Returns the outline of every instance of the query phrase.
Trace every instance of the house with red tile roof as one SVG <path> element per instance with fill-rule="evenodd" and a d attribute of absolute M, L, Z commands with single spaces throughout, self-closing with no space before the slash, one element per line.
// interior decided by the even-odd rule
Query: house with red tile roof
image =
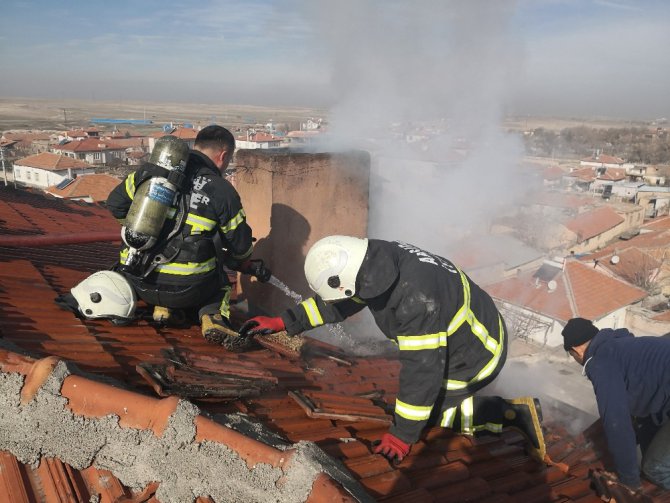
<path fill-rule="evenodd" d="M 87 202 L 91 203 L 96 202 L 105 202 L 110 192 L 122 181 L 118 178 L 107 174 L 88 174 L 90 175 L 80 176 L 70 180 L 67 184 L 64 183 L 48 187 L 45 191 L 55 197 Z"/>
<path fill-rule="evenodd" d="M 568 188 L 583 192 L 590 192 L 596 179 L 596 174 L 593 168 L 589 167 L 580 168 L 572 170 L 563 177 L 564 185 Z"/>
<path fill-rule="evenodd" d="M 629 317 L 629 326 L 642 332 L 657 335 L 661 335 L 670 332 L 670 324 L 649 323 L 650 319 L 657 318 L 669 308 L 667 300 L 670 295 L 670 238 L 670 217 L 665 217 L 644 224 L 637 235 L 624 240 L 618 240 L 596 252 L 579 257 L 580 260 L 607 274 L 617 277 L 647 290 L 650 295 L 649 300 L 642 304 L 643 309 Z"/>
<path fill-rule="evenodd" d="M 75 159 L 84 160 L 90 164 L 96 165 L 107 164 L 125 161 L 125 148 L 114 143 L 100 138 L 87 138 L 83 140 L 69 142 L 61 145 L 56 145 L 51 147 L 52 152 L 69 156 Z"/>
<path fill-rule="evenodd" d="M 68 156 L 49 152 L 44 152 L 15 160 L 13 168 L 13 173 L 15 181 L 22 185 L 41 188 L 57 185 L 67 179 L 73 179 L 77 176 L 86 175 L 95 173 L 95 167 L 82 160 L 74 159 Z"/>
<path fill-rule="evenodd" d="M 100 136 L 100 130 L 92 127 L 93 128 L 79 129 L 66 131 L 58 135 L 58 142 L 69 141 L 80 141 L 88 138 Z"/>
<path fill-rule="evenodd" d="M 623 159 L 605 154 L 600 153 L 596 153 L 591 156 L 580 160 L 580 165 L 584 166 L 588 166 L 594 168 L 614 168 L 623 167 L 625 162 Z"/>
<path fill-rule="evenodd" d="M 285 135 L 285 140 L 289 145 L 294 146 L 299 146 L 311 144 L 319 140 L 322 134 L 321 130 L 302 130 L 300 131 L 290 131 Z"/>
<path fill-rule="evenodd" d="M 594 250 L 606 244 L 619 235 L 632 228 L 632 225 L 625 225 L 627 220 L 607 205 L 588 212 L 580 214 L 564 222 L 563 225 L 571 234 L 570 238 L 565 244 L 565 248 L 576 253 L 583 253 Z M 639 219 L 638 226 L 642 223 L 641 212 L 638 212 Z"/>
<path fill-rule="evenodd" d="M 556 254 L 582 253 L 594 250 L 605 245 L 622 234 L 638 229 L 643 221 L 643 209 L 637 205 L 626 203 L 606 204 L 600 199 L 548 191 L 535 194 L 530 198 L 512 214 L 496 219 L 491 229 L 496 233 L 513 233 L 539 250 L 551 251 Z"/>
<path fill-rule="evenodd" d="M 500 305 L 505 319 L 512 334 L 529 339 L 549 347 L 559 347 L 563 342 L 561 331 L 569 319 L 576 317 L 584 317 L 603 327 L 618 327 L 625 326 L 627 309 L 632 305 L 638 303 L 647 296 L 647 291 L 594 269 L 592 265 L 572 259 L 561 261 L 547 261 L 536 271 L 521 273 L 516 277 L 486 286 L 486 290 Z"/>
<path fill-rule="evenodd" d="M 3 134 L 3 139 L 10 141 L 15 141 L 15 149 L 24 153 L 38 153 L 48 151 L 50 145 L 58 143 L 58 138 L 56 134 L 42 131 L 8 131 Z"/>
<path fill-rule="evenodd" d="M 247 135 L 236 138 L 236 147 L 240 149 L 262 149 L 277 148 L 281 147 L 282 142 L 282 138 L 265 132 L 253 132 L 247 131 Z"/>
<path fill-rule="evenodd" d="M 456 502 L 595 503 L 601 500 L 591 485 L 606 464 L 591 429 L 577 436 L 545 417 L 548 456 L 542 464 L 529 457 L 525 439 L 514 430 L 505 430 L 502 435 L 466 437 L 443 428 L 429 428 L 399 466 L 372 452 L 371 442 L 387 431 L 391 417 L 388 412 L 398 390 L 399 361 L 393 351 L 360 357 L 305 336 L 285 341 L 258 337 L 257 346 L 245 353 L 232 353 L 204 341 L 197 326 L 168 327 L 155 325 L 148 316 L 124 327 L 100 320 L 84 320 L 52 301 L 87 275 L 116 261 L 120 236 L 118 224 L 102 206 L 46 197 L 40 194 L 0 187 L 0 437 L 0 500 L 32 502 L 172 502 L 269 501 L 322 503 L 339 502 Z M 668 503 L 661 490 L 645 481 L 644 490 L 652 503 Z"/>
<path fill-rule="evenodd" d="M 156 140 L 164 136 L 169 135 L 175 136 L 183 140 L 188 144 L 189 148 L 193 148 L 198 132 L 199 131 L 193 128 L 178 127 L 165 131 L 155 133 L 148 137 L 149 153 L 153 150 Z"/>

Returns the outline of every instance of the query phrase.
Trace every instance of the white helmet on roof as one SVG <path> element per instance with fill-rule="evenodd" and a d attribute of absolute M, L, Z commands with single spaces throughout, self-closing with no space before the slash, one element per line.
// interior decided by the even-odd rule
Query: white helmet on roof
<path fill-rule="evenodd" d="M 305 275 L 310 288 L 315 292 L 325 301 L 334 301 L 352 297 L 356 292 L 356 278 L 365 257 L 368 246 L 368 240 L 349 236 L 334 235 L 323 238 L 315 243 L 308 252 L 304 264 Z"/>
<path fill-rule="evenodd" d="M 118 321 L 131 320 L 134 314 L 136 305 L 136 296 L 135 291 L 123 275 L 113 271 L 99 271 L 88 277 L 71 289 L 71 293 L 77 302 L 79 311 L 85 317 L 90 319 L 101 318 L 107 318 Z"/>

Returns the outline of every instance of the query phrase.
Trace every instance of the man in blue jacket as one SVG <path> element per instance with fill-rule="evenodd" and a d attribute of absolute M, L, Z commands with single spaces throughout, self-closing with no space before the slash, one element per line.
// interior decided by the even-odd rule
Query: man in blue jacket
<path fill-rule="evenodd" d="M 641 485 L 637 456 L 638 442 L 642 452 L 642 472 L 649 480 L 666 489 L 670 489 L 670 339 L 659 337 L 636 337 L 626 329 L 598 329 L 591 321 L 581 318 L 570 319 L 562 332 L 565 350 L 584 368 L 583 372 L 593 384 L 599 412 L 604 428 L 610 453 L 614 462 L 619 481 L 633 490 L 637 490 Z"/>

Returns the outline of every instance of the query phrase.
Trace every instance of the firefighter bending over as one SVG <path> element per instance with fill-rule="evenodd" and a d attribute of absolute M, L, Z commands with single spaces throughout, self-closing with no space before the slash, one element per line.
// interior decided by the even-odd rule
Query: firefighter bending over
<path fill-rule="evenodd" d="M 238 350 L 242 340 L 230 326 L 230 284 L 222 266 L 257 276 L 260 280 L 269 280 L 270 273 L 261 262 L 249 260 L 253 250 L 251 227 L 247 223 L 239 194 L 223 175 L 233 156 L 235 145 L 234 136 L 224 127 L 213 125 L 203 128 L 197 135 L 193 150 L 189 152 L 186 143 L 173 136 L 161 138 L 154 147 L 150 161 L 131 174 L 110 193 L 107 204 L 111 212 L 124 226 L 122 234 L 126 247 L 121 250 L 119 271 L 132 285 L 138 297 L 154 307 L 153 320 L 167 323 L 174 322 L 181 310 L 197 309 L 204 337 L 210 342 L 219 343 L 232 350 Z M 181 170 L 179 160 L 188 158 Z M 164 218 L 158 210 L 168 209 Z M 174 185 L 176 194 L 174 198 L 170 191 Z M 179 170 L 184 172 L 182 177 L 175 176 Z M 174 181 L 172 186 L 166 183 L 168 179 Z"/>
<path fill-rule="evenodd" d="M 284 330 L 293 335 L 327 323 L 339 322 L 367 307 L 384 334 L 398 345 L 401 365 L 399 391 L 396 399 L 393 425 L 373 450 L 398 463 L 406 456 L 427 425 L 437 424 L 471 435 L 484 430 L 499 434 L 504 427 L 514 427 L 523 433 L 532 445 L 532 454 L 541 461 L 545 456 L 545 448 L 540 421 L 539 401 L 529 397 L 511 400 L 490 396 L 473 395 L 493 381 L 503 367 L 507 352 L 507 335 L 504 322 L 492 299 L 465 274 L 450 261 L 406 243 L 342 236 L 329 236 L 315 243 L 307 254 L 304 267 L 308 284 L 317 295 L 273 318 L 260 316 L 248 320 L 240 330 L 241 335 L 268 334 Z"/>

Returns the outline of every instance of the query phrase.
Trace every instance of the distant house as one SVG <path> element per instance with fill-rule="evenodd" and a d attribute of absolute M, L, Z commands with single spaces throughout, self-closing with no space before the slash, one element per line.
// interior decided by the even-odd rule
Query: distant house
<path fill-rule="evenodd" d="M 127 164 L 132 165 L 139 165 L 149 160 L 149 154 L 141 150 L 132 150 L 129 152 L 127 152 Z"/>
<path fill-rule="evenodd" d="M 563 242 L 564 247 L 577 254 L 592 251 L 604 246 L 617 237 L 639 228 L 643 222 L 643 210 L 639 206 L 619 204 L 619 212 L 609 206 L 600 207 L 588 212 L 580 214 L 566 221 L 562 225 L 568 232 L 568 239 Z"/>
<path fill-rule="evenodd" d="M 191 128 L 185 128 L 177 128 L 167 131 L 155 133 L 148 138 L 149 146 L 149 152 L 153 151 L 154 146 L 156 141 L 160 138 L 164 136 L 169 135 L 175 136 L 183 140 L 188 144 L 189 148 L 193 148 L 198 132 L 198 130 Z"/>
<path fill-rule="evenodd" d="M 521 337 L 551 347 L 561 346 L 563 342 L 561 332 L 568 320 L 574 317 L 582 317 L 592 320 L 599 327 L 617 328 L 625 326 L 627 312 L 629 308 L 643 300 L 648 294 L 642 289 L 598 271 L 591 266 L 572 259 L 566 261 L 548 261 L 535 271 L 520 274 L 516 277 L 486 286 L 486 290 L 494 299 L 499 306 L 511 336 Z"/>
<path fill-rule="evenodd" d="M 649 166 L 627 165 L 626 168 L 626 173 L 631 180 L 642 181 L 649 185 L 654 185 L 661 186 L 666 184 L 667 177 L 666 176 L 666 170 L 655 166 Z"/>
<path fill-rule="evenodd" d="M 301 146 L 308 145 L 313 143 L 319 139 L 321 134 L 320 130 L 305 130 L 301 131 L 289 131 L 285 137 L 285 142 L 290 146 Z"/>
<path fill-rule="evenodd" d="M 667 215 L 670 211 L 670 187 L 651 185 L 644 185 L 639 188 L 637 194 L 637 204 L 643 207 L 645 212 L 645 216 L 649 218 L 654 218 L 663 215 Z"/>
<path fill-rule="evenodd" d="M 590 157 L 586 158 L 580 160 L 580 165 L 586 167 L 586 166 L 594 168 L 623 168 L 625 163 L 623 159 L 617 157 L 599 153 L 596 153 Z"/>
<path fill-rule="evenodd" d="M 96 165 L 109 164 L 116 160 L 121 162 L 125 162 L 125 147 L 121 146 L 109 141 L 98 138 L 88 138 L 83 140 L 69 142 L 61 145 L 56 145 L 51 147 L 52 152 L 68 156 L 74 159 L 84 160 L 90 164 Z"/>
<path fill-rule="evenodd" d="M 58 135 L 58 142 L 69 141 L 80 141 L 89 138 L 95 137 L 99 137 L 100 131 L 96 128 L 91 127 L 91 128 L 73 130 L 67 131 Z"/>
<path fill-rule="evenodd" d="M 618 197 L 622 200 L 629 201 L 634 201 L 640 187 L 644 186 L 644 182 L 623 182 L 612 186 L 612 196 Z"/>
<path fill-rule="evenodd" d="M 263 132 L 249 132 L 248 130 L 247 135 L 236 139 L 236 146 L 240 149 L 264 149 L 277 148 L 281 147 L 282 138 Z"/>
<path fill-rule="evenodd" d="M 21 152 L 23 156 L 29 153 L 39 153 L 48 151 L 51 145 L 58 143 L 57 135 L 39 131 L 37 132 L 29 131 L 27 132 L 7 132 L 3 134 L 2 139 L 7 141 L 11 141 L 15 142 L 14 147 L 17 152 Z"/>
<path fill-rule="evenodd" d="M 19 159 L 14 162 L 13 171 L 15 181 L 23 185 L 41 188 L 57 185 L 67 179 L 73 179 L 77 176 L 91 174 L 95 173 L 95 168 L 86 162 L 63 155 L 46 152 Z"/>
<path fill-rule="evenodd" d="M 574 169 L 563 177 L 563 184 L 567 187 L 583 192 L 590 192 L 596 179 L 596 173 L 592 167 L 583 167 L 582 168 Z"/>
<path fill-rule="evenodd" d="M 102 202 L 106 201 L 109 194 L 120 182 L 118 178 L 105 174 L 91 174 L 84 176 L 80 176 L 76 178 L 49 187 L 44 191 L 54 196 L 60 198 L 83 201 L 91 203 L 96 202 Z"/>

